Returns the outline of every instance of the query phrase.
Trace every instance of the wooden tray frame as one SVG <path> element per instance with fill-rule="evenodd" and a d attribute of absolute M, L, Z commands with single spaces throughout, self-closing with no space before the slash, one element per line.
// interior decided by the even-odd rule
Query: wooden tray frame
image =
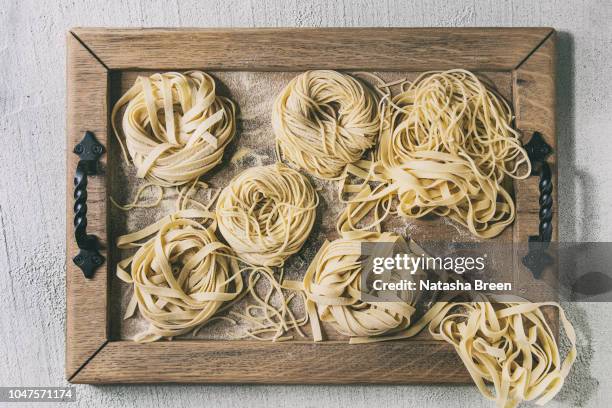
<path fill-rule="evenodd" d="M 67 113 L 66 294 L 67 302 L 66 353 L 66 378 L 73 383 L 149 383 L 158 382 L 229 383 L 413 383 L 434 382 L 463 383 L 471 380 L 450 345 L 432 341 L 390 342 L 352 346 L 344 342 L 332 341 L 316 344 L 308 341 L 285 343 L 266 343 L 247 341 L 178 341 L 137 344 L 130 341 L 114 341 L 109 338 L 109 292 L 111 271 L 108 262 L 88 281 L 70 259 L 77 253 L 72 224 L 72 180 L 78 157 L 71 150 L 87 130 L 93 131 L 100 142 L 106 146 L 109 138 L 109 74 L 116 70 L 183 70 L 197 68 L 208 70 L 297 71 L 316 68 L 325 69 L 394 71 L 404 70 L 419 71 L 460 67 L 476 71 L 511 71 L 513 79 L 513 99 L 517 127 L 526 135 L 539 130 L 551 146 L 556 147 L 555 122 L 555 32 L 550 28 L 510 28 L 412 29 L 408 28 L 242 29 L 130 29 L 76 28 L 67 33 Z M 88 231 L 100 237 L 106 257 L 108 212 L 107 172 L 91 178 L 88 188 Z M 520 184 L 517 202 L 522 224 L 513 233 L 514 242 L 527 240 L 528 235 L 538 234 L 537 180 Z M 555 157 L 551 161 L 555 191 L 554 240 L 557 233 L 556 189 L 557 181 Z M 100 162 L 106 168 L 105 154 Z"/>

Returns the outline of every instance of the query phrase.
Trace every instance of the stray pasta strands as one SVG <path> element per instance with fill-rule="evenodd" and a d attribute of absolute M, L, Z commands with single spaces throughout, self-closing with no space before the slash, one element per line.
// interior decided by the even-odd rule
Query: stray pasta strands
<path fill-rule="evenodd" d="M 306 337 L 301 328 L 308 323 L 308 314 L 297 319 L 290 306 L 297 294 L 306 304 L 305 295 L 300 291 L 285 295 L 284 289 L 290 289 L 280 284 L 274 272 L 266 267 L 250 267 L 248 285 L 245 293 L 249 293 L 256 303 L 246 306 L 244 313 L 229 311 L 233 317 L 249 322 L 251 326 L 241 338 L 249 338 L 257 340 L 280 342 L 294 339 L 294 336 L 286 334 L 293 330 L 302 337 Z M 267 282 L 268 289 L 263 297 L 259 295 L 256 288 L 258 283 L 263 281 Z"/>
<path fill-rule="evenodd" d="M 109 197 L 112 204 L 119 209 L 124 211 L 128 211 L 134 208 L 149 208 L 156 207 L 162 201 L 163 197 L 163 188 L 154 184 L 150 183 L 145 183 L 139 187 L 132 202 L 124 205 L 118 204 L 113 197 Z M 149 187 L 154 187 L 158 190 L 158 194 L 156 199 L 152 202 L 148 203 L 141 203 L 142 196 L 143 192 Z"/>

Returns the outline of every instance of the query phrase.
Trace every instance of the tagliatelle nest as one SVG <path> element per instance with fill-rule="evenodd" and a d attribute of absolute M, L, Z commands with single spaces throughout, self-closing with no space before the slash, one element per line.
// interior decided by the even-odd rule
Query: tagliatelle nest
<path fill-rule="evenodd" d="M 179 211 L 141 230 L 118 238 L 117 244 L 119 248 L 139 248 L 134 255 L 121 261 L 117 266 L 117 276 L 124 281 L 133 285 L 134 293 L 127 310 L 125 318 L 132 316 L 137 308 L 140 313 L 150 324 L 149 329 L 134 340 L 141 342 L 154 341 L 162 337 L 173 337 L 196 330 L 209 321 L 225 302 L 235 300 L 244 287 L 237 260 L 229 247 L 218 241 L 215 235 L 214 215 L 204 210 L 188 209 Z M 211 223 L 207 227 L 203 223 Z"/>
<path fill-rule="evenodd" d="M 213 78 L 202 71 L 190 71 L 183 74 L 174 72 L 158 73 L 148 77 L 138 77 L 135 83 L 116 103 L 111 114 L 111 120 L 115 135 L 119 141 L 126 161 L 128 161 L 126 149 L 137 169 L 137 176 L 157 185 L 165 187 L 183 185 L 196 179 L 210 170 L 220 162 L 225 148 L 235 134 L 235 107 L 232 101 L 216 94 L 216 86 Z M 127 104 L 121 126 L 125 141 L 125 146 L 119 135 L 116 123 L 116 116 L 120 108 Z"/>
<path fill-rule="evenodd" d="M 310 265 L 303 280 L 303 288 L 307 297 L 307 309 L 309 313 L 315 341 L 323 340 L 319 320 L 330 323 L 340 334 L 351 337 L 364 336 L 376 336 L 405 329 L 410 325 L 411 317 L 415 313 L 414 301 L 384 301 L 372 303 L 362 300 L 361 286 L 362 260 L 362 244 L 366 242 L 383 245 L 396 242 L 400 237 L 390 233 L 374 233 L 353 235 L 349 233 L 342 238 L 331 242 L 325 242 Z"/>

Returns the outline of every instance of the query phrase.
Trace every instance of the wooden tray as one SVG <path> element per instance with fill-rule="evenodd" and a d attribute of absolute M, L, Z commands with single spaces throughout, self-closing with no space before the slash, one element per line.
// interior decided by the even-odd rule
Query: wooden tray
<path fill-rule="evenodd" d="M 338 338 L 315 344 L 308 340 L 283 343 L 217 340 L 181 340 L 139 344 L 124 339 L 117 330 L 117 294 L 114 288 L 114 266 L 118 255 L 113 251 L 117 220 L 109 207 L 109 195 L 123 180 L 118 168 L 121 161 L 109 125 L 110 107 L 138 73 L 152 71 L 202 69 L 224 79 L 243 71 L 272 76 L 309 69 L 330 69 L 392 73 L 415 73 L 420 71 L 462 68 L 486 74 L 512 103 L 516 116 L 516 125 L 526 139 L 535 131 L 541 132 L 549 145 L 556 147 L 555 122 L 555 34 L 551 28 L 397 29 L 204 29 L 173 30 L 162 29 L 78 29 L 68 32 L 67 161 L 67 291 L 66 376 L 71 383 L 146 382 L 356 383 L 470 382 L 470 378 L 451 346 L 421 336 L 412 340 L 351 346 L 344 339 Z M 90 280 L 70 261 L 78 251 L 74 240 L 73 217 L 73 178 L 78 158 L 72 151 L 87 130 L 92 131 L 109 152 L 101 158 L 102 175 L 89 178 L 88 189 L 88 231 L 100 238 L 107 261 Z M 498 239 L 524 243 L 537 232 L 539 207 L 537 177 L 515 183 L 514 189 L 517 205 L 517 221 Z M 439 239 L 451 234 L 438 224 L 425 224 L 420 233 Z M 522 267 L 518 258 L 510 257 L 506 263 L 518 272 Z M 554 156 L 548 160 L 553 169 L 553 185 L 556 193 L 556 165 Z M 553 228 L 555 240 L 557 230 L 556 201 L 555 197 Z"/>

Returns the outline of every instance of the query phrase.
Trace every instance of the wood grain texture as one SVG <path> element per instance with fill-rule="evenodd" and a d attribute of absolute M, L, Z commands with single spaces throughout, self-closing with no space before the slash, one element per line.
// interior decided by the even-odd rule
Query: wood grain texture
<path fill-rule="evenodd" d="M 545 140 L 553 149 L 553 153 L 547 159 L 552 171 L 553 198 L 552 241 L 557 241 L 559 234 L 558 209 L 558 177 L 556 119 L 556 35 L 554 31 L 517 69 L 513 71 L 514 83 L 514 95 L 513 99 L 517 128 L 523 133 L 526 143 L 534 132 L 540 132 Z M 528 251 L 527 243 L 530 236 L 539 235 L 539 177 L 530 177 L 529 179 L 515 182 L 515 192 L 517 208 L 517 219 L 514 226 L 514 242 L 521 243 L 515 252 L 514 268 L 515 282 L 527 282 L 532 273 L 522 264 L 522 259 Z M 549 301 L 558 300 L 559 290 L 558 264 L 553 264 L 540 280 L 531 280 L 525 289 L 525 298 L 532 299 L 528 294 L 536 294 L 533 301 Z M 545 313 L 553 330 L 558 334 L 559 324 L 558 310 L 546 309 Z"/>
<path fill-rule="evenodd" d="M 556 109 L 555 66 L 556 56 L 555 35 L 553 34 L 525 60 L 523 64 L 514 71 L 514 106 L 516 118 L 516 126 L 522 131 L 526 142 L 536 130 L 541 133 L 546 141 L 555 151 L 547 160 L 551 166 L 553 174 L 553 210 L 553 236 L 557 237 L 558 230 L 557 163 L 556 159 L 557 143 L 555 116 Z M 539 197 L 538 178 L 532 177 L 526 182 L 516 183 L 517 212 L 539 212 L 539 202 L 531 197 Z"/>
<path fill-rule="evenodd" d="M 257 29 L 191 29 L 182 30 L 160 29 L 122 29 L 112 30 L 89 28 L 76 28 L 72 30 L 109 69 L 178 69 L 201 68 L 207 70 L 274 70 L 297 71 L 310 69 L 381 70 L 407 70 L 420 71 L 461 67 L 471 70 L 510 70 L 518 66 L 524 59 L 553 29 L 547 28 L 479 28 L 447 29 L 377 28 Z"/>
<path fill-rule="evenodd" d="M 85 44 L 78 51 L 88 55 L 87 61 L 81 61 L 70 52 L 68 81 L 80 86 L 69 89 L 69 129 L 70 137 L 84 126 L 91 126 L 106 146 L 108 113 L 107 100 L 108 75 L 125 71 L 203 68 L 208 70 L 285 71 L 319 68 L 413 71 L 462 67 L 482 72 L 488 71 L 506 97 L 514 99 L 518 128 L 525 133 L 536 126 L 554 137 L 554 71 L 546 71 L 544 62 L 531 63 L 531 58 L 538 57 L 540 45 L 546 48 L 551 29 L 467 29 L 449 30 L 427 29 L 215 30 L 120 30 L 78 29 L 74 34 Z M 69 332 L 78 334 L 82 342 L 68 341 L 70 360 L 74 371 L 74 353 L 88 353 L 91 359 L 69 380 L 76 383 L 119 382 L 243 382 L 266 383 L 367 383 L 468 382 L 469 376 L 450 345 L 420 339 L 356 346 L 334 340 L 318 344 L 295 342 L 281 344 L 244 341 L 174 341 L 143 345 L 108 338 L 109 325 L 108 298 L 108 273 L 97 273 L 93 283 L 68 270 Z M 106 186 L 99 177 L 93 187 L 93 218 L 88 230 L 98 235 L 106 242 Z M 498 242 L 510 242 L 526 232 L 521 223 L 534 223 L 533 216 L 522 219 L 521 214 L 533 214 L 520 209 L 515 225 L 498 238 Z M 516 192 L 526 202 L 537 200 L 537 191 L 527 188 L 522 191 L 518 182 Z M 450 226 L 437 223 L 437 240 L 453 231 Z M 517 261 L 508 250 L 508 257 L 501 263 L 511 266 Z M 541 106 L 553 106 L 546 116 L 536 113 Z M 73 168 L 77 161 L 69 156 L 68 169 Z M 93 302 L 89 300 L 96 293 L 105 293 Z M 109 162 L 114 167 L 120 157 L 112 157 Z M 112 170 L 104 176 L 108 180 L 114 179 Z M 99 341 L 95 349 L 90 346 L 93 340 Z M 66 216 L 71 220 L 72 213 L 69 207 Z M 531 103 L 529 109 L 523 107 L 527 100 Z M 133 77 L 137 72 L 130 72 L 125 78 Z M 69 138 L 68 147 L 76 141 Z M 107 264 L 113 265 L 113 255 Z"/>
<path fill-rule="evenodd" d="M 107 290 L 108 262 L 104 263 L 96 272 L 92 280 L 84 278 L 82 271 L 71 260 L 79 252 L 74 237 L 73 218 L 73 177 L 79 157 L 71 151 L 87 130 L 92 131 L 100 143 L 107 147 L 107 71 L 82 45 L 70 32 L 67 36 L 68 49 L 67 56 L 67 138 L 66 161 L 67 165 L 66 178 L 66 307 L 67 311 L 66 332 L 66 378 L 72 377 L 107 340 L 107 311 L 108 301 Z M 87 231 L 98 236 L 102 247 L 102 255 L 106 256 L 107 202 L 105 169 L 107 160 L 104 154 L 100 161 L 102 175 L 89 177 L 87 189 Z"/>
<path fill-rule="evenodd" d="M 76 383 L 150 383 L 154 382 L 265 383 L 341 384 L 348 383 L 418 383 L 431 382 L 432 378 L 444 383 L 465 383 L 471 379 L 451 345 L 430 341 L 392 342 L 349 346 L 346 342 L 328 342 L 317 344 L 309 342 L 276 343 L 245 341 L 238 342 L 218 341 L 187 341 L 157 342 L 144 345 L 127 341 L 111 342 L 85 366 L 75 379 Z"/>

